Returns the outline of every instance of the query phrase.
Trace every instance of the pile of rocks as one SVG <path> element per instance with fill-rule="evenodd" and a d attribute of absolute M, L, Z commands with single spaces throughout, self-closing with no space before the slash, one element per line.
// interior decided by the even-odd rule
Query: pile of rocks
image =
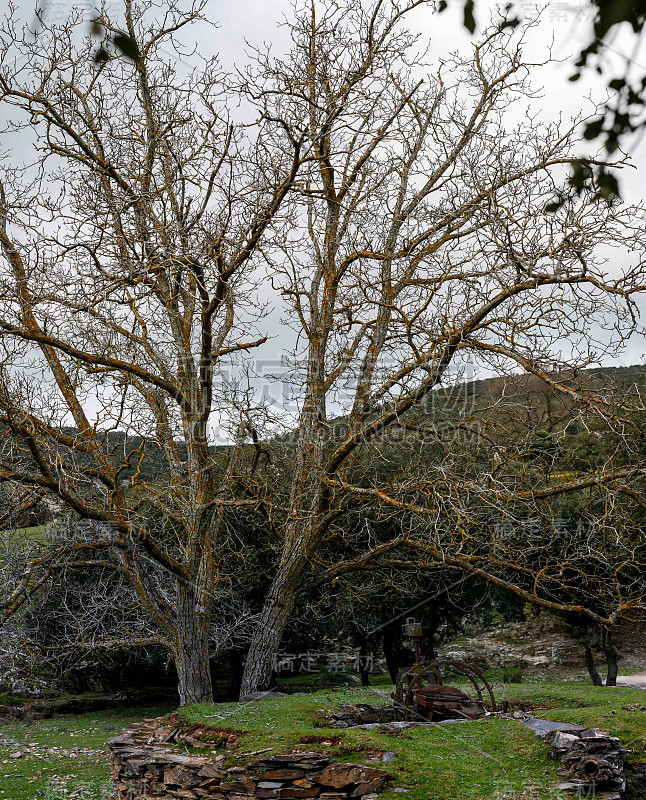
<path fill-rule="evenodd" d="M 552 747 L 551 756 L 562 763 L 557 773 L 568 780 L 558 786 L 560 790 L 579 793 L 594 787 L 595 796 L 607 800 L 619 800 L 626 784 L 624 770 L 626 751 L 620 747 L 619 739 L 599 729 L 585 729 L 578 731 L 553 730 L 544 737 Z"/>
<path fill-rule="evenodd" d="M 245 766 L 225 766 L 226 755 L 212 757 L 189 755 L 173 751 L 173 745 L 167 742 L 158 742 L 141 729 L 126 729 L 109 743 L 112 762 L 112 777 L 115 800 L 136 800 L 142 798 L 183 798 L 190 800 L 209 798 L 216 800 L 250 800 L 254 798 L 317 798 L 321 800 L 347 800 L 351 798 L 376 799 L 375 791 L 382 786 L 388 775 L 387 771 L 356 764 L 339 764 L 321 753 L 294 753 L 276 756 L 266 756 Z"/>
<path fill-rule="evenodd" d="M 249 765 L 249 770 L 253 771 L 252 780 L 257 781 L 257 788 L 254 796 L 266 798 L 281 797 L 317 797 L 321 800 L 346 800 L 346 798 L 365 798 L 371 795 L 382 786 L 389 773 L 383 770 L 354 764 L 338 764 L 328 757 L 317 753 L 306 753 L 266 757 Z"/>
<path fill-rule="evenodd" d="M 334 722 L 334 727 L 341 728 L 354 727 L 367 724 L 381 724 L 394 722 L 403 720 L 404 716 L 402 711 L 396 709 L 392 703 L 390 705 L 377 707 L 361 703 L 350 706 L 344 706 L 337 712 L 332 714 L 331 718 Z"/>

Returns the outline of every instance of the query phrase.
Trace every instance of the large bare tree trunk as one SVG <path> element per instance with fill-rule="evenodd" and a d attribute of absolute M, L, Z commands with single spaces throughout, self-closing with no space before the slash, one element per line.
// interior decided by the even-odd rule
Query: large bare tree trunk
<path fill-rule="evenodd" d="M 605 626 L 600 629 L 598 625 L 592 629 L 589 643 L 585 648 L 585 656 L 586 666 L 595 686 L 603 686 L 604 682 L 595 665 L 593 653 L 593 649 L 601 649 L 605 656 L 607 667 L 606 686 L 616 686 L 616 682 L 618 674 L 618 665 L 619 655 L 613 643 L 611 630 Z"/>
<path fill-rule="evenodd" d="M 213 701 L 213 693 L 209 662 L 209 615 L 203 611 L 198 611 L 195 595 L 191 587 L 180 586 L 178 591 L 177 610 L 177 634 L 175 638 L 174 654 L 178 678 L 178 688 L 181 704 L 209 702 Z"/>
<path fill-rule="evenodd" d="M 297 592 L 307 567 L 307 561 L 301 557 L 282 562 L 265 601 L 259 622 L 250 644 L 243 675 L 240 693 L 241 698 L 254 692 L 269 689 L 273 671 L 274 657 L 278 650 L 283 633 L 293 610 Z"/>
<path fill-rule="evenodd" d="M 383 647 L 387 668 L 392 682 L 395 684 L 399 670 L 403 665 L 399 657 L 400 643 L 400 630 L 394 622 L 386 624 L 383 628 Z"/>

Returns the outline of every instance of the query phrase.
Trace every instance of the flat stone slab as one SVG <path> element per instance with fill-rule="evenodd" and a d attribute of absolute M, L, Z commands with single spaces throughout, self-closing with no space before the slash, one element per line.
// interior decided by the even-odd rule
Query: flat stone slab
<path fill-rule="evenodd" d="M 240 695 L 239 702 L 241 703 L 285 697 L 289 696 L 288 694 L 276 691 L 260 691 L 241 696 Z"/>
<path fill-rule="evenodd" d="M 429 728 L 431 724 L 439 724 L 439 723 L 397 721 L 393 722 L 382 722 L 361 724 L 352 726 L 352 729 L 376 730 L 389 731 L 400 731 L 415 727 L 422 727 Z"/>
<path fill-rule="evenodd" d="M 521 719 L 516 720 L 525 726 L 533 730 L 537 736 L 543 736 L 551 731 L 570 732 L 581 732 L 586 730 L 586 726 L 573 723 L 562 722 L 558 722 L 537 718 Z"/>

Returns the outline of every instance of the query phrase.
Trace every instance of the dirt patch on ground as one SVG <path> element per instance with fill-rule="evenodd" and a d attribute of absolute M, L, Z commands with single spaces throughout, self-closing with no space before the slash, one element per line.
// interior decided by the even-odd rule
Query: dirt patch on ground
<path fill-rule="evenodd" d="M 387 751 L 382 749 L 378 749 L 365 745 L 363 745 L 356 748 L 355 752 L 359 752 L 365 754 L 369 760 L 371 759 L 375 760 L 379 759 L 381 760 Z"/>
<path fill-rule="evenodd" d="M 236 745 L 238 739 L 247 732 L 237 729 L 221 728 L 187 722 L 176 713 L 174 713 L 165 719 L 159 721 L 161 727 L 157 727 L 157 733 L 168 731 L 168 739 L 182 740 L 190 745 L 198 747 L 202 744 L 217 747 L 231 747 Z"/>
<path fill-rule="evenodd" d="M 638 686 L 642 687 L 646 690 L 646 672 L 643 672 L 617 678 L 617 684 L 620 686 L 628 685 L 633 686 Z"/>

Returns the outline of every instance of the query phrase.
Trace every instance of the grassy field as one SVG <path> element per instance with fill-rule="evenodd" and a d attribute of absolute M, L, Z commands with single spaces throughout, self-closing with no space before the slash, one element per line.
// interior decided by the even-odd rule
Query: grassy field
<path fill-rule="evenodd" d="M 377 705 L 390 703 L 391 685 L 371 687 L 332 687 L 312 693 L 246 704 L 226 703 L 189 706 L 179 711 L 182 721 L 242 732 L 233 750 L 225 751 L 231 763 L 245 763 L 245 754 L 267 748 L 276 753 L 293 751 L 323 751 L 338 759 L 380 766 L 380 762 L 369 761 L 387 752 L 396 756 L 386 767 L 393 777 L 379 798 L 417 800 L 553 800 L 558 797 L 556 765 L 548 756 L 548 745 L 516 721 L 492 718 L 470 723 L 447 724 L 407 730 L 396 735 L 358 729 L 337 729 L 330 727 L 329 713 L 343 705 L 362 702 Z M 168 707 L 146 707 L 60 717 L 28 723 L 7 723 L 0 727 L 0 800 L 102 800 L 109 797 L 108 758 L 104 742 L 132 721 L 169 713 Z M 509 701 L 511 708 L 530 709 L 535 716 L 580 723 L 608 730 L 621 737 L 623 745 L 633 751 L 632 757 L 644 757 L 646 742 L 646 691 L 595 687 L 583 680 L 496 684 L 497 699 Z M 394 792 L 394 788 L 407 789 L 406 793 Z"/>
<path fill-rule="evenodd" d="M 341 760 L 368 763 L 367 759 L 379 753 L 390 752 L 397 756 L 387 767 L 394 779 L 380 797 L 389 800 L 404 796 L 410 800 L 456 800 L 461 797 L 476 800 L 520 800 L 556 798 L 559 794 L 554 787 L 559 780 L 555 762 L 548 758 L 548 745 L 518 722 L 495 718 L 469 723 L 455 723 L 411 729 L 395 735 L 359 729 L 333 729 L 325 715 L 342 704 L 363 702 L 378 705 L 390 702 L 388 687 L 329 689 L 310 694 L 249 704 L 210 704 L 185 707 L 179 714 L 188 723 L 207 723 L 211 726 L 244 731 L 237 743 L 237 750 L 241 752 L 270 748 L 275 753 L 297 750 L 321 750 Z M 621 737 L 624 745 L 642 754 L 646 744 L 646 695 L 642 690 L 616 689 L 591 686 L 588 681 L 510 684 L 495 687 L 499 700 L 509 700 L 511 707 L 530 709 L 534 715 L 556 720 L 576 722 L 608 730 Z M 395 793 L 394 788 L 408 789 L 405 794 Z M 317 742 L 310 741 L 313 735 L 321 739 Z"/>
<path fill-rule="evenodd" d="M 103 800 L 111 797 L 109 775 L 109 758 L 105 742 L 128 724 L 145 716 L 156 716 L 169 712 L 169 707 L 124 708 L 78 715 L 56 717 L 28 722 L 13 722 L 0 725 L 0 800 L 62 800 L 68 798 L 75 800 Z"/>
<path fill-rule="evenodd" d="M 0 531 L 0 537 L 10 538 L 14 545 L 17 546 L 38 542 L 44 542 L 47 531 L 47 525 L 41 525 L 39 526 L 26 527 Z"/>

